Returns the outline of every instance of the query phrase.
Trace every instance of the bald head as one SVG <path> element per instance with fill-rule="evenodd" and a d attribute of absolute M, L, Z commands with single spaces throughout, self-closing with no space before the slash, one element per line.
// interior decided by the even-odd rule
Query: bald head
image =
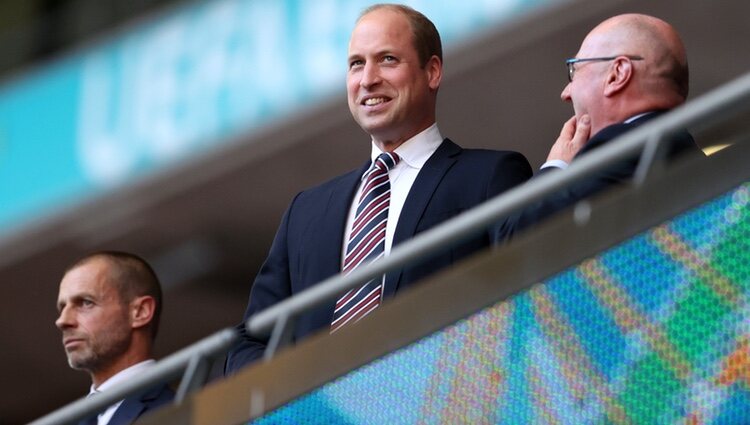
<path fill-rule="evenodd" d="M 640 56 L 644 58 L 644 71 L 637 80 L 648 91 L 657 90 L 661 93 L 678 94 L 684 101 L 687 97 L 689 88 L 689 77 L 687 59 L 684 46 L 676 30 L 668 23 L 658 18 L 641 14 L 625 14 L 610 18 L 596 27 L 587 38 L 597 39 L 601 47 L 613 54 L 627 54 Z"/>
<path fill-rule="evenodd" d="M 671 109 L 685 102 L 689 90 L 687 60 L 684 46 L 675 29 L 665 21 L 651 16 L 639 14 L 625 14 L 609 18 L 595 27 L 584 40 L 577 54 L 576 58 L 615 58 L 610 60 L 575 63 L 575 73 L 572 82 L 566 86 L 561 95 L 563 100 L 572 102 L 577 116 L 590 115 L 593 134 L 605 127 L 644 112 Z"/>

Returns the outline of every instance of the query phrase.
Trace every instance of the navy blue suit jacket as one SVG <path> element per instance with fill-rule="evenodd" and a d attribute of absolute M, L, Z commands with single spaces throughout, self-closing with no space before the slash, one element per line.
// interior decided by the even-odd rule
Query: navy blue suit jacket
<path fill-rule="evenodd" d="M 244 320 L 270 306 L 339 273 L 341 269 L 341 254 L 346 221 L 350 206 L 361 177 L 370 165 L 369 160 L 361 168 L 298 194 L 284 215 L 268 256 L 254 282 Z M 396 228 L 393 241 L 394 246 L 527 180 L 533 173 L 524 155 L 516 152 L 463 149 L 446 138 L 420 171 L 407 197 Z M 389 297 L 429 274 L 489 245 L 497 229 L 493 228 L 454 247 L 442 251 L 419 264 L 386 274 L 383 297 Z M 231 373 L 262 356 L 267 341 L 246 336 L 243 323 L 237 326 L 243 337 L 239 345 L 229 352 L 225 372 Z M 296 341 L 320 329 L 330 327 L 333 311 L 333 303 L 301 315 L 297 320 L 293 335 Z"/>
<path fill-rule="evenodd" d="M 517 231 L 524 229 L 576 203 L 605 189 L 628 180 L 632 177 L 637 167 L 639 157 L 635 156 L 621 161 L 611 166 L 574 183 L 567 188 L 550 195 L 515 214 L 500 228 L 497 240 L 501 242 Z M 660 115 L 666 111 L 660 111 L 647 114 L 629 123 L 619 123 L 606 127 L 593 136 L 576 155 L 572 161 Z M 672 159 L 685 154 L 703 155 L 690 134 L 685 131 L 680 131 L 670 136 L 667 158 Z M 560 169 L 553 167 L 541 169 L 538 175 L 554 172 Z"/>
<path fill-rule="evenodd" d="M 172 401 L 175 395 L 171 388 L 164 384 L 153 388 L 141 394 L 124 399 L 122 403 L 116 410 L 114 414 L 107 425 L 129 425 L 133 423 L 141 416 L 150 410 L 154 410 Z M 91 419 L 80 421 L 79 425 L 87 425 L 90 423 L 96 424 L 95 419 L 97 415 Z"/>

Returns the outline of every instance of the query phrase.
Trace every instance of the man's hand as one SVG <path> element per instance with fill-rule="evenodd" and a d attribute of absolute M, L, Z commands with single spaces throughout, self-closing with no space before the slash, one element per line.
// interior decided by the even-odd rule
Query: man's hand
<path fill-rule="evenodd" d="M 591 127 L 590 117 L 587 115 L 583 115 L 577 120 L 574 115 L 564 124 L 558 138 L 552 147 L 546 161 L 555 160 L 562 160 L 569 164 L 589 139 Z"/>

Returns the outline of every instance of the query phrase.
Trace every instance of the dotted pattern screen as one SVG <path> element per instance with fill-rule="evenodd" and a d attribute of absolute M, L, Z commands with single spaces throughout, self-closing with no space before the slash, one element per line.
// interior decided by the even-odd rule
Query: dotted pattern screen
<path fill-rule="evenodd" d="M 633 238 L 551 278 L 510 299 L 483 310 L 455 324 L 347 374 L 255 421 L 260 424 L 431 424 L 486 423 L 509 424 L 541 423 L 556 424 L 602 423 L 609 424 L 750 424 L 750 183 L 746 183 L 724 195 Z"/>

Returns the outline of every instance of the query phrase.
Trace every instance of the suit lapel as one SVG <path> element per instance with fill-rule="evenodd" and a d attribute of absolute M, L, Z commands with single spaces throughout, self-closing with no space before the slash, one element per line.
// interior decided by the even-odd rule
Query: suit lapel
<path fill-rule="evenodd" d="M 322 255 L 318 256 L 321 276 L 331 276 L 339 274 L 341 270 L 342 253 L 345 231 L 349 210 L 362 176 L 370 166 L 369 160 L 361 168 L 346 175 L 331 187 L 321 220 L 317 225 L 320 232 L 320 245 L 311 248 L 321 250 Z M 325 307 L 314 317 L 323 325 L 330 325 L 334 310 L 334 306 L 332 302 L 329 307 Z"/>
<path fill-rule="evenodd" d="M 163 391 L 170 391 L 166 385 L 161 385 L 141 394 L 124 399 L 122 403 L 116 410 L 109 422 L 108 425 L 130 425 L 148 408 L 148 404 L 159 398 Z"/>
<path fill-rule="evenodd" d="M 392 245 L 394 247 L 414 236 L 418 225 L 434 193 L 445 174 L 456 161 L 456 157 L 462 150 L 459 146 L 446 138 L 424 165 L 420 171 L 409 192 L 399 218 Z M 386 274 L 384 293 L 384 297 L 393 296 L 397 289 L 402 273 L 402 269 Z"/>
<path fill-rule="evenodd" d="M 126 398 L 123 402 L 117 409 L 107 425 L 128 425 L 133 423 L 140 415 L 146 407 L 142 400 L 146 398 L 145 396 L 141 398 Z"/>
<path fill-rule="evenodd" d="M 352 201 L 362 176 L 371 164 L 368 162 L 359 169 L 345 176 L 331 189 L 326 207 L 324 211 L 323 223 L 320 227 L 322 232 L 323 245 L 317 249 L 330 250 L 330 255 L 323 256 L 325 263 L 322 267 L 325 275 L 335 275 L 341 271 L 341 259 L 346 223 Z"/>

